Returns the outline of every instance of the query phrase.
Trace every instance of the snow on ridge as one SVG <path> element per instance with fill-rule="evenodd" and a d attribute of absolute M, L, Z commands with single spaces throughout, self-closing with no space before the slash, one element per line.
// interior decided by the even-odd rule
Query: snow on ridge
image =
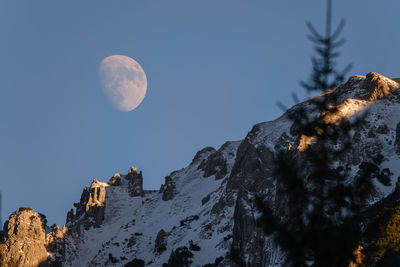
<path fill-rule="evenodd" d="M 214 262 L 217 257 L 222 256 L 226 253 L 228 243 L 226 239 L 233 227 L 233 207 L 224 209 L 223 214 L 212 214 L 211 209 L 225 190 L 226 179 L 228 178 L 236 156 L 236 151 L 241 141 L 226 142 L 220 149 L 228 165 L 228 172 L 224 178 L 218 180 L 213 176 L 203 178 L 203 170 L 198 168 L 200 163 L 214 152 L 207 153 L 196 162 L 183 169 L 174 172 L 170 175 L 176 183 L 177 193 L 172 200 L 162 201 L 162 193 L 145 191 L 145 197 L 130 197 L 128 183 L 124 182 L 117 186 L 110 186 L 106 183 L 98 182 L 98 186 L 106 186 L 106 198 L 105 219 L 100 228 L 93 228 L 83 231 L 82 239 L 76 248 L 76 254 L 71 253 L 66 265 L 73 266 L 102 266 L 107 263 L 113 266 L 120 266 L 135 258 L 144 260 L 147 266 L 160 266 L 167 261 L 172 250 L 182 246 L 189 247 L 189 240 L 201 247 L 201 251 L 194 251 L 193 266 L 201 265 Z M 162 229 L 167 233 L 167 250 L 160 255 L 154 253 L 156 234 Z M 109 254 L 119 262 L 111 263 Z M 208 197 L 209 201 L 204 204 L 202 200 Z M 121 176 L 123 181 L 126 176 Z"/>
<path fill-rule="evenodd" d="M 272 150 L 279 138 L 284 133 L 288 136 L 290 136 L 290 128 L 293 123 L 288 114 L 290 112 L 295 112 L 300 106 L 306 109 L 309 107 L 310 103 L 309 101 L 315 98 L 329 96 L 329 94 L 336 94 L 339 104 L 337 113 L 330 117 L 333 120 L 339 121 L 344 118 L 352 118 L 366 110 L 370 110 L 369 106 L 376 106 L 387 105 L 387 98 L 370 100 L 364 99 L 366 92 L 365 84 L 368 76 L 357 75 L 349 78 L 347 82 L 338 87 L 337 89 L 328 91 L 305 101 L 297 104 L 288 110 L 278 118 L 274 120 L 260 123 L 255 125 L 251 132 L 255 135 L 250 137 L 250 142 L 257 147 L 262 144 Z M 378 77 L 388 84 L 392 85 L 397 82 L 378 74 L 372 73 L 371 76 Z M 393 107 L 393 103 L 390 104 L 394 110 L 398 108 Z M 378 112 L 375 107 L 372 111 Z"/>
<path fill-rule="evenodd" d="M 336 89 L 326 94 L 322 94 L 316 97 L 326 96 L 331 93 L 337 95 L 339 102 L 338 111 L 327 118 L 331 122 L 335 123 L 347 118 L 351 120 L 365 113 L 366 124 L 361 126 L 359 141 L 358 146 L 362 146 L 366 149 L 374 144 L 378 143 L 382 146 L 381 151 L 385 157 L 385 161 L 382 164 L 382 168 L 388 167 L 393 173 L 391 186 L 378 185 L 378 199 L 385 197 L 394 190 L 397 179 L 400 175 L 398 155 L 395 150 L 394 145 L 396 137 L 396 129 L 399 124 L 398 114 L 400 114 L 400 100 L 399 94 L 396 89 L 392 89 L 386 94 L 382 94 L 380 98 L 370 98 L 371 90 L 380 90 L 379 83 L 397 88 L 394 83 L 397 82 L 378 74 L 371 73 L 366 76 L 359 75 L 350 77 L 348 81 Z M 285 134 L 291 141 L 295 142 L 295 137 L 291 136 L 290 129 L 294 122 L 288 116 L 288 112 L 296 112 L 297 108 L 301 107 L 306 108 L 311 104 L 307 100 L 294 106 L 278 118 L 272 121 L 263 122 L 255 125 L 246 138 L 246 140 L 256 148 L 263 145 L 273 152 L 280 138 Z M 373 81 L 378 80 L 376 87 L 371 87 L 368 83 L 375 82 Z M 362 154 L 363 158 L 368 155 Z"/>
<path fill-rule="evenodd" d="M 111 185 L 107 182 L 101 182 L 96 179 L 92 182 L 92 183 L 90 187 L 91 188 L 104 187 L 108 187 Z"/>

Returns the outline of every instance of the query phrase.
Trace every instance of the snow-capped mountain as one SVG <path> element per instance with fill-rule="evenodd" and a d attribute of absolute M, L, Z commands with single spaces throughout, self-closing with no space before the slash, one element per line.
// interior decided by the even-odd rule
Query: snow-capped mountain
<path fill-rule="evenodd" d="M 84 190 L 83 196 L 89 194 L 89 201 L 85 199 L 77 205 L 77 210 L 84 206 L 85 211 L 77 214 L 66 224 L 72 234 L 68 236 L 65 261 L 67 265 L 76 266 L 82 265 L 99 266 L 110 264 L 121 265 L 135 258 L 143 260 L 148 266 L 159 266 L 168 261 L 172 248 L 197 246 L 201 249 L 194 252 L 193 263 L 199 265 L 212 263 L 229 249 L 233 224 L 232 220 L 234 209 L 233 203 L 220 209 L 214 207 L 218 200 L 224 193 L 228 177 L 233 164 L 239 142 L 227 142 L 217 151 L 212 148 L 206 148 L 199 152 L 188 167 L 174 172 L 166 177 L 166 182 L 159 191 L 145 191 L 141 187 L 143 177 L 133 166 L 127 175 L 114 175 L 109 184 L 94 181 L 90 190 Z M 212 157 L 220 157 L 220 164 L 210 167 L 206 160 Z M 205 170 L 211 172 L 208 177 L 204 177 Z M 102 213 L 101 219 L 97 221 L 98 213 Z M 91 214 L 92 205 L 97 210 Z M 220 179 L 216 177 L 215 173 L 220 173 Z M 97 192 L 105 192 L 105 199 L 102 194 Z M 138 183 L 139 187 L 131 186 Z M 99 208 L 105 210 L 100 212 Z"/>
<path fill-rule="evenodd" d="M 80 200 L 68 214 L 66 226 L 60 230 L 58 226 L 49 227 L 45 225 L 45 216 L 25 207 L 13 213 L 5 224 L 0 245 L 0 266 L 35 266 L 40 262 L 49 266 L 164 266 L 187 266 L 174 263 L 177 258 L 186 260 L 190 266 L 236 266 L 231 257 L 237 256 L 245 260 L 248 266 L 282 266 L 285 256 L 256 223 L 257 211 L 253 199 L 254 193 L 264 193 L 277 209 L 282 208 L 275 201 L 275 185 L 272 178 L 274 153 L 279 150 L 296 149 L 297 153 L 302 153 L 302 149 L 310 143 L 296 127 L 296 121 L 291 120 L 289 115 L 301 107 L 307 108 L 309 100 L 294 106 L 276 120 L 255 125 L 243 140 L 225 143 L 218 150 L 208 147 L 198 152 L 188 167 L 173 172 L 165 178 L 165 182 L 159 190 L 143 190 L 142 183 L 146 177 L 132 165 L 127 175 L 114 174 L 109 181 L 93 181 L 89 188 L 84 189 Z M 354 129 L 353 138 L 354 146 L 343 164 L 357 171 L 358 166 L 368 155 L 381 154 L 385 157 L 380 167 L 391 169 L 393 181 L 390 186 L 380 185 L 377 193 L 370 199 L 370 206 L 389 196 L 396 189 L 396 181 L 400 173 L 400 99 L 399 83 L 376 73 L 370 73 L 366 76 L 353 76 L 343 85 L 326 93 L 338 96 L 340 101 L 337 112 L 328 119 L 335 121 L 350 118 L 366 111 L 366 123 Z"/>

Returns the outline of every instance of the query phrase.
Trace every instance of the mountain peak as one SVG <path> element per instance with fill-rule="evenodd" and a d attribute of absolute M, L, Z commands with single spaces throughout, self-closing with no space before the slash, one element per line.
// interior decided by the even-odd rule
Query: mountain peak
<path fill-rule="evenodd" d="M 172 172 L 165 177 L 165 182 L 159 190 L 143 190 L 143 173 L 134 166 L 130 167 L 127 174 L 115 173 L 107 183 L 94 179 L 89 188 L 84 188 L 80 199 L 68 213 L 66 227 L 60 230 L 59 226 L 47 227 L 42 216 L 30 209 L 24 209 L 11 214 L 9 222 L 21 221 L 24 228 L 13 235 L 16 223 L 7 223 L 0 244 L 0 259 L 16 266 L 24 266 L 25 260 L 15 264 L 9 256 L 11 252 L 20 253 L 21 244 L 25 244 L 23 251 L 31 251 L 28 244 L 36 244 L 40 249 L 30 261 L 46 259 L 44 252 L 49 253 L 48 264 L 61 263 L 68 266 L 122 266 L 132 264 L 145 264 L 149 266 L 161 266 L 179 256 L 196 266 L 234 266 L 229 254 L 233 251 L 247 262 L 248 266 L 282 266 L 285 256 L 256 223 L 257 210 L 251 196 L 258 193 L 266 194 L 270 205 L 276 210 L 283 209 L 274 181 L 274 158 L 277 151 L 290 150 L 300 156 L 303 148 L 313 140 L 305 138 L 297 122 L 290 119 L 290 114 L 296 112 L 299 107 L 309 107 L 312 100 L 320 97 L 336 97 L 339 101 L 333 109 L 322 113 L 324 122 L 334 124 L 366 111 L 366 122 L 354 128 L 352 149 L 345 159 L 338 163 L 357 172 L 366 157 L 380 158 L 382 167 L 391 168 L 394 177 L 400 176 L 400 151 L 400 119 L 396 115 L 400 113 L 399 82 L 372 72 L 364 76 L 353 76 L 345 83 L 316 97 L 294 106 L 276 120 L 259 123 L 252 128 L 243 140 L 226 143 L 217 149 L 207 147 L 197 152 L 192 161 L 187 167 Z M 394 192 L 396 182 L 392 181 L 391 185 L 380 186 L 367 205 L 386 198 Z M 31 237 L 39 243 L 27 243 L 23 233 L 31 231 L 29 227 L 37 230 L 37 234 Z M 14 239 L 19 242 L 10 243 Z"/>
<path fill-rule="evenodd" d="M 363 86 L 365 89 L 366 94 L 363 96 L 369 101 L 374 101 L 380 99 L 382 99 L 396 92 L 399 87 L 400 87 L 398 82 L 394 80 L 374 72 L 371 72 L 366 75 Z"/>
<path fill-rule="evenodd" d="M 47 259 L 45 224 L 45 219 L 43 215 L 41 215 L 30 208 L 21 207 L 19 210 L 11 214 L 8 220 L 5 224 L 2 239 L 0 243 L 0 266 L 38 266 L 39 264 Z"/>

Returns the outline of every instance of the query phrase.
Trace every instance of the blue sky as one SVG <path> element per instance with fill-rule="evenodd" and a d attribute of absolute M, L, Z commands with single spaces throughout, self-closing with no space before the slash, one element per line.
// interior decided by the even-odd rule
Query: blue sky
<path fill-rule="evenodd" d="M 306 38 L 305 20 L 311 20 L 318 29 L 323 29 L 326 2 L 319 0 L 295 1 L 236 1 L 232 0 L 208 1 L 10 1 L 0 2 L 0 128 L 0 189 L 3 194 L 3 220 L 14 210 L 21 206 L 29 206 L 46 215 L 51 223 L 64 224 L 66 213 L 79 198 L 84 186 L 88 186 L 93 179 L 107 180 L 116 172 L 127 173 L 130 165 L 134 165 L 144 172 L 144 186 L 148 189 L 157 189 L 171 171 L 185 167 L 197 151 L 206 146 L 218 147 L 228 140 L 242 140 L 255 123 L 274 119 L 282 113 L 276 104 L 277 100 L 291 106 L 290 92 L 296 91 L 304 97 L 298 81 L 309 77 L 312 46 Z M 399 57 L 400 37 L 398 14 L 400 1 L 344 0 L 334 2 L 334 23 L 344 16 L 348 22 L 343 33 L 349 42 L 342 48 L 341 64 L 354 62 L 351 74 L 364 74 L 373 71 L 392 77 L 400 77 Z M 108 103 L 101 91 L 98 76 L 99 64 L 104 58 L 114 54 L 128 55 L 140 63 L 146 73 L 148 81 L 147 95 L 139 107 L 128 113 L 117 111 Z"/>

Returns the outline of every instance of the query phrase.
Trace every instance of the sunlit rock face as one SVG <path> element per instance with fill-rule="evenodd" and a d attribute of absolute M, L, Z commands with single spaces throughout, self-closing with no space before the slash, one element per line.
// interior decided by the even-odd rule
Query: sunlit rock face
<path fill-rule="evenodd" d="M 110 184 L 114 186 L 118 186 L 121 185 L 121 177 L 120 173 L 115 173 L 110 180 Z"/>
<path fill-rule="evenodd" d="M 14 212 L 9 218 L 9 219 L 5 224 L 2 239 L 0 243 L 0 266 L 17 266 L 15 267 L 37 266 L 47 260 L 46 241 L 44 218 L 36 212 L 29 208 L 20 208 L 19 211 Z"/>
<path fill-rule="evenodd" d="M 93 226 L 95 227 L 99 227 L 104 219 L 104 214 L 106 202 L 106 187 L 111 186 L 107 183 L 99 182 L 96 178 L 92 183 L 89 189 L 85 187 L 80 198 L 80 202 L 74 204 L 76 211 L 74 215 L 73 210 L 69 211 L 67 215 L 67 225 L 71 225 L 71 230 L 76 229 L 78 236 L 80 232 L 80 226 L 84 226 L 87 230 L 88 229 Z"/>
<path fill-rule="evenodd" d="M 284 210 L 284 196 L 277 194 L 274 182 L 274 158 L 277 151 L 290 150 L 300 162 L 304 160 L 302 152 L 313 142 L 313 137 L 305 136 L 296 122 L 289 119 L 289 114 L 297 112 L 300 107 L 308 108 L 309 100 L 293 107 L 276 120 L 255 124 L 243 140 L 226 143 L 217 149 L 207 147 L 199 151 L 188 166 L 168 174 L 160 190 L 143 190 L 143 180 L 147 178 L 133 165 L 126 175 L 115 173 L 108 182 L 93 181 L 91 185 L 83 190 L 80 200 L 67 215 L 67 227 L 60 229 L 57 225 L 47 229 L 47 234 L 37 225 L 37 232 L 25 229 L 36 242 L 37 256 L 43 260 L 46 250 L 51 256 L 48 262 L 72 266 L 123 266 L 128 263 L 149 266 L 161 266 L 170 260 L 176 251 L 185 251 L 194 267 L 209 264 L 213 266 L 240 266 L 229 255 L 245 259 L 247 266 L 283 266 L 285 255 L 263 232 L 256 222 L 257 210 L 252 199 L 256 193 L 264 193 L 275 211 Z M 344 84 L 317 97 L 328 97 L 335 96 L 340 100 L 335 112 L 324 118 L 326 123 L 335 124 L 367 111 L 365 123 L 354 128 L 352 150 L 340 160 L 340 164 L 357 172 L 361 163 L 368 157 L 381 159 L 380 167 L 389 168 L 393 174 L 392 185 L 379 187 L 377 193 L 370 198 L 369 205 L 375 205 L 381 200 L 386 204 L 400 203 L 400 189 L 395 192 L 396 179 L 400 174 L 400 95 L 398 82 L 375 73 L 370 73 L 365 76 L 353 76 Z M 8 255 L 13 255 L 21 248 L 22 236 L 14 233 L 15 223 L 9 223 L 0 247 L 1 255 L 7 255 L 3 260 L 15 260 Z M 24 215 L 19 211 L 11 216 L 14 221 L 29 219 L 31 215 Z M 40 226 L 40 215 L 34 215 L 35 224 Z M 13 243 L 5 237 L 11 236 L 21 241 Z M 37 261 L 31 252 L 28 261 Z M 25 243 L 24 249 L 31 248 Z"/>
<path fill-rule="evenodd" d="M 100 227 L 101 224 L 104 219 L 105 201 L 106 192 L 105 187 L 109 186 L 110 185 L 104 183 L 100 183 L 98 180 L 94 180 L 90 187 L 89 198 L 86 204 L 85 210 L 86 212 L 86 216 L 90 218 L 90 217 L 93 218 L 95 227 Z"/>
<path fill-rule="evenodd" d="M 366 75 L 366 80 L 365 78 L 364 83 L 362 86 L 365 91 L 360 93 L 361 98 L 367 99 L 369 101 L 373 101 L 386 98 L 393 98 L 399 99 L 399 95 L 397 91 L 399 88 L 399 83 L 395 80 L 390 79 L 383 76 L 377 73 L 371 72 Z"/>

